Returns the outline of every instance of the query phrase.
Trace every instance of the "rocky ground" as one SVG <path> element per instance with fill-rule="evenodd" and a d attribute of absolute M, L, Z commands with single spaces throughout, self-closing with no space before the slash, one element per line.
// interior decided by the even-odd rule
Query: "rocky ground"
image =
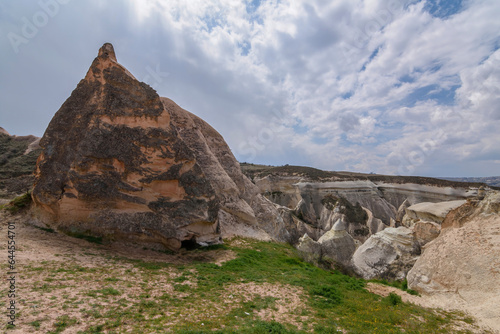
<path fill-rule="evenodd" d="M 202 297 L 191 291 L 202 284 L 203 277 L 196 271 L 211 265 L 219 266 L 238 257 L 231 247 L 239 249 L 252 248 L 253 244 L 242 239 L 236 239 L 229 243 L 230 247 L 205 251 L 184 251 L 174 254 L 166 254 L 129 244 L 117 243 L 103 245 L 25 225 L 26 217 L 18 215 L 14 217 L 1 211 L 1 251 L 6 253 L 7 229 L 6 222 L 15 222 L 16 242 L 16 268 L 19 274 L 16 281 L 18 316 L 15 329 L 10 329 L 7 333 L 95 333 L 106 332 L 133 333 L 140 329 L 144 333 L 158 332 L 158 328 L 169 329 L 177 333 L 182 326 L 211 326 L 212 330 L 242 326 L 274 326 L 278 323 L 288 324 L 303 331 L 323 333 L 318 328 L 315 311 L 307 300 L 307 289 L 277 281 L 263 279 L 230 281 L 221 284 L 213 296 L 213 290 L 202 292 Z M 463 305 L 453 304 L 446 298 L 412 296 L 398 289 L 368 282 L 367 290 L 386 298 L 392 292 L 401 295 L 404 301 L 427 307 L 438 307 L 446 309 L 448 313 L 436 311 L 442 320 L 435 326 L 447 326 L 445 332 L 489 333 L 488 329 L 478 327 L 472 318 L 453 311 L 455 306 L 463 311 L 468 311 Z M 411 309 L 399 311 L 417 321 L 420 313 L 424 324 L 431 313 Z M 364 324 L 364 333 L 381 333 L 376 322 Z M 247 317 L 251 318 L 253 322 L 233 323 Z M 337 332 L 352 333 L 339 325 Z M 3 302 L 7 300 L 6 291 L 2 289 Z M 6 272 L 8 265 L 4 262 L 1 269 Z M 382 311 L 377 307 L 368 314 Z M 228 314 L 236 320 L 227 321 Z M 387 312 L 397 312 L 386 306 Z M 382 316 L 375 314 L 375 319 L 381 320 Z M 283 329 L 282 333 L 297 333 Z M 448 325 L 444 319 L 453 319 Z M 363 308 L 356 313 L 365 313 Z M 350 320 L 344 320 L 347 327 Z M 285 261 L 294 263 L 291 259 Z M 481 315 L 475 314 L 481 320 Z"/>

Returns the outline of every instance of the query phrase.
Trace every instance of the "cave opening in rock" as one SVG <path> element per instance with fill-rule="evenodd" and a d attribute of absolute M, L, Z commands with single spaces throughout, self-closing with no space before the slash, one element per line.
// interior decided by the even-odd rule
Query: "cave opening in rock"
<path fill-rule="evenodd" d="M 196 242 L 196 238 L 194 236 L 190 239 L 184 240 L 181 242 L 181 248 L 183 248 L 187 250 L 193 250 L 198 248 L 201 246 Z"/>

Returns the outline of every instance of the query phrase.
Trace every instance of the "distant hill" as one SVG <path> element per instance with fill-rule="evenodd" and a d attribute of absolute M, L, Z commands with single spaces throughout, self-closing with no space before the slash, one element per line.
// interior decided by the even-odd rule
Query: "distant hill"
<path fill-rule="evenodd" d="M 492 176 L 488 177 L 460 177 L 452 178 L 444 177 L 440 177 L 440 179 L 458 182 L 465 182 L 484 183 L 493 187 L 500 187 L 500 176 Z"/>
<path fill-rule="evenodd" d="M 268 175 L 291 176 L 300 176 L 315 181 L 323 181 L 336 180 L 340 181 L 361 180 L 368 180 L 375 182 L 400 183 L 399 184 L 407 183 L 424 184 L 442 187 L 465 187 L 463 186 L 478 187 L 487 184 L 491 186 L 500 186 L 500 183 L 494 184 L 490 184 L 485 181 L 473 180 L 452 179 L 411 176 L 402 176 L 375 174 L 370 174 L 341 171 L 324 171 L 319 169 L 308 167 L 287 165 L 281 166 L 270 166 L 245 163 L 240 163 L 242 171 L 251 179 L 255 177 L 264 177 Z M 500 181 L 500 177 L 497 177 L 497 182 Z M 465 186 L 463 182 L 467 183 Z"/>

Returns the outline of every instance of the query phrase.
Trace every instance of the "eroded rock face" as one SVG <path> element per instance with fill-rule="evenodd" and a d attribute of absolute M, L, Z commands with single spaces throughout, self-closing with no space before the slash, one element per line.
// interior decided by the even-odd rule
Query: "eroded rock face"
<path fill-rule="evenodd" d="M 347 231 L 346 229 L 348 224 L 339 218 L 331 229 L 324 234 L 316 241 L 311 238 L 307 233 L 300 238 L 296 247 L 300 255 L 304 260 L 312 263 L 318 265 L 331 268 L 335 268 L 350 271 L 350 264 L 352 256 L 356 249 L 355 241 Z"/>
<path fill-rule="evenodd" d="M 346 231 L 347 225 L 345 222 L 339 219 L 334 225 L 331 230 L 324 234 L 318 241 L 321 246 L 322 252 L 321 252 L 323 260 L 335 264 L 333 265 L 340 264 L 342 267 L 347 268 L 356 249 L 355 242 L 351 235 Z"/>
<path fill-rule="evenodd" d="M 450 221 L 435 240 L 425 246 L 422 255 L 408 274 L 408 284 L 410 288 L 425 294 L 444 294 L 451 299 L 456 297 L 467 304 L 470 311 L 474 314 L 480 314 L 482 319 L 487 319 L 490 325 L 496 325 L 495 329 L 500 329 L 500 288 L 498 284 L 500 280 L 500 192 L 490 192 L 477 206 L 465 205 L 453 211 L 445 218 Z"/>
<path fill-rule="evenodd" d="M 308 234 L 304 234 L 300 239 L 296 247 L 300 256 L 306 261 L 318 265 L 321 259 L 322 255 L 322 251 L 320 243 L 312 239 Z"/>
<path fill-rule="evenodd" d="M 399 280 L 404 279 L 408 271 L 410 270 L 420 254 L 420 247 L 411 230 L 403 226 L 398 228 L 388 228 L 372 236 L 362 245 L 357 249 L 353 256 L 352 261 L 355 272 L 365 279 L 382 278 L 392 280 Z"/>
<path fill-rule="evenodd" d="M 418 221 L 423 221 L 432 222 L 436 223 L 440 225 L 450 211 L 459 207 L 466 203 L 466 200 L 457 200 L 453 201 L 448 201 L 435 203 L 425 202 L 419 203 L 406 208 L 406 215 L 403 219 L 403 225 L 407 227 L 411 227 Z"/>
<path fill-rule="evenodd" d="M 53 227 L 71 232 L 96 234 L 115 239 L 128 239 L 160 244 L 171 249 L 179 249 L 182 241 L 193 239 L 198 242 L 211 243 L 217 242 L 224 236 L 241 235 L 289 241 L 282 233 L 283 221 L 274 205 L 260 195 L 259 190 L 242 174 L 238 164 L 223 138 L 203 120 L 179 107 L 171 100 L 159 97 L 151 87 L 138 81 L 117 61 L 112 45 L 107 43 L 99 51 L 87 74 L 53 118 L 40 142 L 43 151 L 37 162 L 36 179 L 33 195 L 38 219 Z"/>

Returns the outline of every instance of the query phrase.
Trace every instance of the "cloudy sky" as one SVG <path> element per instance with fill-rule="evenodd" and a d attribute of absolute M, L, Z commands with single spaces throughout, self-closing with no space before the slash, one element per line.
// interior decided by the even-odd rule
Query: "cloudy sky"
<path fill-rule="evenodd" d="M 500 0 L 223 0 L 86 0 L 2 0 L 0 4 L 0 125 L 12 134 L 41 136 L 54 114 L 85 74 L 103 42 L 113 42 L 119 62 L 158 92 L 206 120 L 223 135 L 239 161 L 277 165 L 287 164 L 304 165 L 325 169 L 407 175 L 442 176 L 487 176 L 500 174 Z"/>

